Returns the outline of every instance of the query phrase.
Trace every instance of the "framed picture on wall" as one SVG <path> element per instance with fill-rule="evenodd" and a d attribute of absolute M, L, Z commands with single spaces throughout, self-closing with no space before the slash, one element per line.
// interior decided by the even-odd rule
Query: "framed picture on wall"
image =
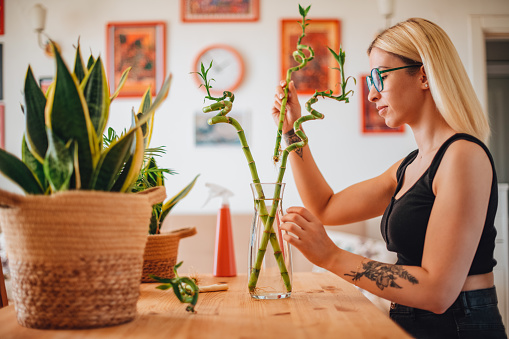
<path fill-rule="evenodd" d="M 125 84 L 123 88 L 119 93 L 119 97 L 141 97 L 150 85 L 152 95 L 155 95 L 163 83 L 165 74 L 166 46 L 165 47 L 166 24 L 163 22 L 138 22 L 136 23 L 109 23 L 107 26 L 107 56 L 108 78 L 110 82 L 110 91 L 113 92 L 118 84 L 122 74 L 128 67 L 132 67 Z"/>
<path fill-rule="evenodd" d="M 3 100 L 3 44 L 0 44 L 0 100 Z"/>
<path fill-rule="evenodd" d="M 316 90 L 321 91 L 332 89 L 336 95 L 339 93 L 340 72 L 331 68 L 338 67 L 337 63 L 327 47 L 331 47 L 335 52 L 339 52 L 340 40 L 340 21 L 333 19 L 329 20 L 325 19 L 312 19 L 306 29 L 306 36 L 302 39 L 301 43 L 305 45 L 311 46 L 314 51 L 315 55 L 314 59 L 308 63 L 305 67 L 298 71 L 292 73 L 292 79 L 295 83 L 298 93 L 305 94 L 313 94 Z M 281 23 L 281 79 L 285 79 L 287 71 L 290 67 L 299 65 L 293 58 L 293 53 L 296 49 L 298 39 L 303 32 L 299 23 L 300 19 L 283 19 Z M 308 55 L 307 51 L 303 52 Z"/>
<path fill-rule="evenodd" d="M 53 81 L 53 77 L 40 77 L 39 80 L 39 85 L 43 93 L 46 93 L 49 87 Z"/>
<path fill-rule="evenodd" d="M 5 106 L 3 102 L 1 103 L 0 104 L 0 148 L 5 149 Z"/>
<path fill-rule="evenodd" d="M 201 111 L 197 111 L 195 114 L 195 147 L 202 147 L 233 146 L 240 146 L 240 143 L 237 130 L 227 123 L 221 123 L 210 125 L 206 122 L 212 117 L 210 114 L 205 114 Z M 247 138 L 248 138 L 250 125 L 249 113 L 246 111 L 237 111 L 227 115 L 238 121 L 242 126 Z"/>
<path fill-rule="evenodd" d="M 183 22 L 231 22 L 254 21 L 259 20 L 259 0 L 185 0 L 181 0 L 181 16 Z"/>
<path fill-rule="evenodd" d="M 385 119 L 380 116 L 376 108 L 376 104 L 368 100 L 368 88 L 366 83 L 366 79 L 367 75 L 366 74 L 359 76 L 359 85 L 361 88 L 359 92 L 362 93 L 361 115 L 362 127 L 362 132 L 366 134 L 373 133 L 401 133 L 405 131 L 404 126 L 397 128 L 392 128 L 388 127 L 385 123 Z"/>

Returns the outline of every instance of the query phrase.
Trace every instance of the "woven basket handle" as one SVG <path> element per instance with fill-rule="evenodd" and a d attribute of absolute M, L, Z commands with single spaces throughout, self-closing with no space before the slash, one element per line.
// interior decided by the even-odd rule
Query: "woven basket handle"
<path fill-rule="evenodd" d="M 184 228 L 176 230 L 171 232 L 171 234 L 177 235 L 179 239 L 180 239 L 195 235 L 197 232 L 195 227 L 187 227 L 189 228 Z"/>
<path fill-rule="evenodd" d="M 150 205 L 153 205 L 158 203 L 163 202 L 166 197 L 166 190 L 164 186 L 156 186 L 143 191 L 136 193 L 143 195 L 147 195 Z"/>
<path fill-rule="evenodd" d="M 24 198 L 24 197 L 18 194 L 6 191 L 0 189 L 0 207 L 14 207 L 19 205 L 23 202 Z"/>

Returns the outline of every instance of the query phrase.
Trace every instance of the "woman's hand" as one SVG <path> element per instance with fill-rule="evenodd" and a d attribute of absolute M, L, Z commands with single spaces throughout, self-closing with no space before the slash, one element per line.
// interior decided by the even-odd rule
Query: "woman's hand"
<path fill-rule="evenodd" d="M 298 98 L 297 92 L 293 81 L 291 81 L 288 88 L 288 97 L 286 105 L 285 114 L 285 118 L 283 128 L 283 134 L 287 133 L 288 131 L 292 129 L 294 123 L 301 115 L 301 107 Z M 279 86 L 276 87 L 276 91 L 274 105 L 272 111 L 273 118 L 277 126 L 279 123 L 279 118 L 282 104 L 284 96 L 284 90 L 286 85 L 286 81 L 282 80 Z"/>
<path fill-rule="evenodd" d="M 287 213 L 281 219 L 282 223 L 280 227 L 291 234 L 283 234 L 284 239 L 290 244 L 295 247 L 310 261 L 316 265 L 326 269 L 331 266 L 334 261 L 335 256 L 340 250 L 329 237 L 326 232 L 323 225 L 317 217 L 303 207 L 291 207 L 286 210 Z"/>

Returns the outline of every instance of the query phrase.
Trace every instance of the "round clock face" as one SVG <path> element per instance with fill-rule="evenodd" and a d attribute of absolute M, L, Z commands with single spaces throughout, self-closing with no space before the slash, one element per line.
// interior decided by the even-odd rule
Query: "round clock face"
<path fill-rule="evenodd" d="M 239 86 L 242 80 L 244 72 L 244 67 L 242 59 L 239 53 L 231 47 L 226 45 L 214 45 L 208 47 L 199 53 L 195 66 L 195 72 L 199 72 L 201 69 L 201 62 L 207 70 L 212 60 L 212 68 L 209 70 L 207 78 L 210 79 L 215 79 L 209 83 L 212 86 L 211 91 L 214 95 L 220 94 L 224 91 L 233 91 Z M 197 81 L 201 84 L 202 82 L 201 78 L 196 74 Z"/>

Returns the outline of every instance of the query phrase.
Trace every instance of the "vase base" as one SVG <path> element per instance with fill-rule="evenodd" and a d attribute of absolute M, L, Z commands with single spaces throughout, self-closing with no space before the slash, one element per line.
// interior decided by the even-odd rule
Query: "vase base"
<path fill-rule="evenodd" d="M 291 292 L 286 292 L 288 293 L 262 293 L 264 294 L 250 293 L 250 294 L 253 299 L 266 300 L 272 300 L 281 299 L 290 298 L 291 294 Z"/>

